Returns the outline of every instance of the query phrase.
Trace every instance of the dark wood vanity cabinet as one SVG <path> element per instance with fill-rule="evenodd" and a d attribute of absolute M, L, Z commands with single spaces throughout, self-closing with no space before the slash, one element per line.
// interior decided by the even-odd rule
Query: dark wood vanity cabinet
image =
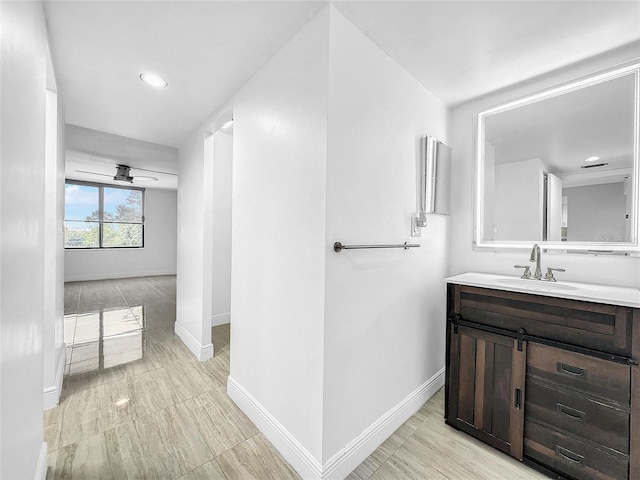
<path fill-rule="evenodd" d="M 445 420 L 451 426 L 467 433 L 544 472 L 553 478 L 612 480 L 640 480 L 640 371 L 636 360 L 640 359 L 640 331 L 634 331 L 634 320 L 640 330 L 640 309 L 460 285 L 448 284 L 447 366 L 445 400 Z"/>
<path fill-rule="evenodd" d="M 449 410 L 448 422 L 453 426 L 477 437 L 489 444 L 517 458 L 522 459 L 523 445 L 523 397 L 525 386 L 525 378 L 526 344 L 518 348 L 517 341 L 510 337 L 465 326 L 458 326 L 457 331 L 451 337 Z"/>

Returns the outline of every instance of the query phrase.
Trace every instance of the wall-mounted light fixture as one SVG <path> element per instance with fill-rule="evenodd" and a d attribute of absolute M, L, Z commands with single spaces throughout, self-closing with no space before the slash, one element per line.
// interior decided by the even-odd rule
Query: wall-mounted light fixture
<path fill-rule="evenodd" d="M 450 215 L 450 194 L 451 148 L 431 136 L 426 136 L 424 140 L 420 165 L 420 209 L 417 215 L 412 218 L 412 227 L 411 232 L 412 236 L 420 236 L 420 229 L 427 226 L 427 214 L 435 214 Z"/>

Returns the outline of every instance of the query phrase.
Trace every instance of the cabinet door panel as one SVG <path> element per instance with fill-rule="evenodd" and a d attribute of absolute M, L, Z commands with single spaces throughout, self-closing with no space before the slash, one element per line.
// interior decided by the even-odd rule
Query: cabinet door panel
<path fill-rule="evenodd" d="M 474 419 L 475 402 L 476 346 L 476 339 L 468 335 L 461 335 L 460 341 L 459 378 L 458 410 L 457 415 L 461 421 L 472 424 Z"/>
<path fill-rule="evenodd" d="M 518 458 L 522 458 L 523 405 L 524 399 L 524 373 L 526 354 L 526 342 L 523 342 L 522 350 L 518 350 L 517 339 L 463 326 L 458 327 L 458 333 L 454 332 L 451 325 L 450 339 L 451 343 L 449 365 L 449 398 L 448 423 Z"/>
<path fill-rule="evenodd" d="M 506 347 L 502 345 L 496 345 L 495 348 L 494 364 L 491 373 L 493 380 L 493 396 L 492 396 L 494 416 L 490 425 L 484 427 L 495 436 L 505 441 L 509 441 L 509 433 L 511 420 L 509 412 L 510 412 L 512 392 L 511 378 L 512 368 L 512 348 Z"/>

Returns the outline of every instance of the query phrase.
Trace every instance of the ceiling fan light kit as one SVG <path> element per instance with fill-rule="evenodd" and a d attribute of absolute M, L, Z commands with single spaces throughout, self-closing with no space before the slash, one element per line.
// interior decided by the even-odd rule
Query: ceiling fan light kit
<path fill-rule="evenodd" d="M 116 174 L 113 178 L 114 181 L 120 181 L 124 182 L 133 183 L 133 178 L 130 174 L 130 167 L 125 165 L 116 165 L 117 170 Z"/>

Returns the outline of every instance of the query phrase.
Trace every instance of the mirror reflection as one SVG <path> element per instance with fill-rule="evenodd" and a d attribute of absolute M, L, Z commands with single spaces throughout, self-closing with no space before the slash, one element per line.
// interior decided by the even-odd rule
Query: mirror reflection
<path fill-rule="evenodd" d="M 637 152 L 637 89 L 638 79 L 637 66 L 588 81 L 583 81 L 482 112 L 478 115 L 478 199 L 479 233 L 477 243 L 498 244 L 502 242 L 569 242 L 576 245 L 590 243 L 620 244 L 636 242 L 634 205 Z"/>

